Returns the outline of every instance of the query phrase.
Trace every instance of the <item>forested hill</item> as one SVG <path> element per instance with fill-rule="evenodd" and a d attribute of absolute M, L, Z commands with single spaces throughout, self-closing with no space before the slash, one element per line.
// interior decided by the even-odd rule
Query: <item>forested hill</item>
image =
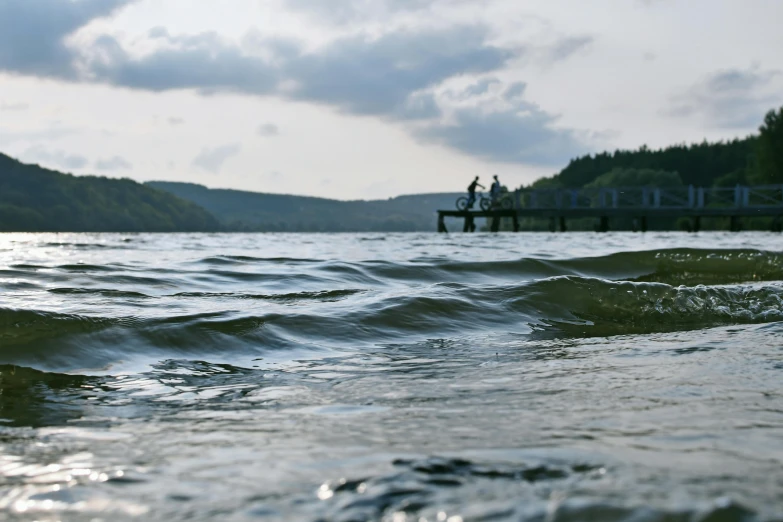
<path fill-rule="evenodd" d="M 312 197 L 252 192 L 224 189 L 212 189 L 192 183 L 162 182 L 148 182 L 147 185 L 164 190 L 202 206 L 218 218 L 228 230 L 264 231 L 351 232 L 381 231 L 386 232 L 431 231 L 436 229 L 436 208 L 453 208 L 458 194 L 449 193 L 402 196 L 386 200 L 352 201 L 343 201 Z"/>
<path fill-rule="evenodd" d="M 616 169 L 629 170 L 648 170 L 679 173 L 682 184 L 709 187 L 717 183 L 733 185 L 744 176 L 744 170 L 753 156 L 757 141 L 755 136 L 728 142 L 710 143 L 706 142 L 690 145 L 677 145 L 658 150 L 654 150 L 643 147 L 637 150 L 618 150 L 613 153 L 605 152 L 573 159 L 558 175 L 537 181 L 534 186 L 582 187 L 594 181 L 600 176 Z"/>
<path fill-rule="evenodd" d="M 676 183 L 706 187 L 717 186 L 732 186 L 738 184 L 783 184 L 783 108 L 768 112 L 760 126 L 758 134 L 730 141 L 712 143 L 706 142 L 689 145 L 676 145 L 653 151 L 645 146 L 635 150 L 619 150 L 612 153 L 606 152 L 573 159 L 560 173 L 534 182 L 532 186 L 538 188 L 551 187 L 578 188 L 586 186 L 606 186 L 627 183 L 635 184 Z"/>
<path fill-rule="evenodd" d="M 103 177 L 69 175 L 23 163 L 0 153 L 0 231 L 41 231 L 96 232 L 105 231 L 132 232 L 214 231 L 220 229 L 220 223 L 206 211 L 193 203 L 164 192 L 127 179 L 111 179 Z"/>

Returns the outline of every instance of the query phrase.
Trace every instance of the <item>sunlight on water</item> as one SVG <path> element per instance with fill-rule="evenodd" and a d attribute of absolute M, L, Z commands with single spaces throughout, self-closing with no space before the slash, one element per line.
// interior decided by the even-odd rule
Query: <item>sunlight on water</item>
<path fill-rule="evenodd" d="M 783 515 L 783 351 L 783 247 L 776 234 L 472 234 L 369 234 L 0 234 L 0 518 L 12 520 L 362 520 L 463 522 L 483 520 L 575 521 L 580 520 L 723 521 L 780 520 Z"/>

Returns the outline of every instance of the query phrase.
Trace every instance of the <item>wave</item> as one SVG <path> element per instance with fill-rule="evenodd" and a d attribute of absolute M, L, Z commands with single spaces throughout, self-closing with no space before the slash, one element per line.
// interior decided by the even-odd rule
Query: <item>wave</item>
<path fill-rule="evenodd" d="M 237 316 L 228 312 L 182 315 L 162 318 L 122 317 L 93 317 L 76 314 L 66 314 L 32 310 L 0 309 L 0 364 L 13 364 L 52 371 L 70 371 L 74 369 L 101 370 L 117 363 L 151 358 L 155 360 L 232 352 L 236 354 L 253 354 L 281 348 L 294 348 L 289 340 L 277 336 L 274 332 L 262 330 L 266 323 L 277 317 Z"/>
<path fill-rule="evenodd" d="M 103 297 L 119 298 L 124 299 L 150 299 L 153 297 L 140 292 L 126 291 L 111 289 L 76 288 L 51 288 L 46 291 L 50 293 L 60 295 L 99 295 Z"/>
<path fill-rule="evenodd" d="M 748 249 L 717 250 L 705 249 L 663 249 L 657 250 L 617 253 L 603 256 L 562 259 L 523 258 L 515 260 L 463 262 L 431 257 L 418 258 L 407 262 L 372 260 L 351 262 L 280 257 L 216 256 L 200 259 L 194 263 L 208 266 L 194 270 L 192 262 L 184 267 L 133 268 L 119 264 L 70 264 L 51 267 L 30 264 L 14 265 L 0 271 L 0 277 L 49 278 L 63 278 L 55 272 L 70 274 L 90 274 L 104 284 L 116 284 L 162 286 L 178 286 L 172 278 L 191 277 L 206 284 L 228 282 L 237 283 L 284 284 L 309 290 L 319 290 L 324 284 L 347 283 L 363 286 L 387 286 L 400 283 L 418 283 L 461 282 L 468 284 L 491 284 L 526 281 L 564 276 L 579 276 L 621 281 L 656 282 L 672 285 L 720 285 L 783 280 L 783 253 Z"/>
<path fill-rule="evenodd" d="M 571 275 L 616 280 L 659 282 L 672 285 L 727 284 L 757 281 L 772 281 L 783 280 L 783 253 L 747 249 L 715 250 L 679 248 L 617 253 L 603 256 L 568 259 L 548 259 L 526 258 L 512 261 L 459 263 L 449 262 L 433 263 L 434 267 L 442 272 L 454 274 L 481 274 L 489 276 L 528 276 L 532 278 L 542 278 Z"/>
<path fill-rule="evenodd" d="M 532 325 L 534 331 L 577 337 L 590 336 L 606 336 L 703 329 L 722 325 L 768 323 L 783 320 L 783 285 L 749 285 L 677 287 L 661 283 L 622 282 L 567 276 L 534 282 L 523 295 L 509 297 L 508 306 L 526 311 L 535 306 L 541 319 Z"/>
<path fill-rule="evenodd" d="M 76 264 L 69 264 L 57 266 L 56 269 L 63 271 L 76 272 L 105 272 L 121 270 L 125 267 L 117 265 L 95 265 L 83 263 Z"/>
<path fill-rule="evenodd" d="M 118 245 L 99 243 L 92 243 L 70 242 L 48 242 L 41 245 L 47 247 L 63 247 L 85 249 L 116 249 L 127 248 L 122 246 Z M 130 241 L 124 240 L 126 242 Z"/>
<path fill-rule="evenodd" d="M 476 281 L 496 279 L 536 279 L 569 275 L 618 280 L 657 282 L 675 285 L 722 284 L 783 280 L 783 253 L 750 249 L 713 250 L 680 248 L 618 253 L 603 256 L 562 259 L 523 258 L 519 260 L 462 262 L 436 258 L 420 258 L 406 263 L 372 260 L 353 262 L 333 262 L 311 259 L 281 258 L 259 258 L 243 256 L 219 256 L 202 259 L 198 262 L 214 265 L 262 265 L 266 267 L 305 266 L 319 272 L 371 283 L 381 283 L 385 280 L 434 282 L 445 281 Z M 270 275 L 226 270 L 209 270 L 215 276 L 237 279 L 262 279 Z"/>
<path fill-rule="evenodd" d="M 331 302 L 335 302 L 351 296 L 357 294 L 365 292 L 365 290 L 355 289 L 347 289 L 345 290 L 331 290 L 274 294 L 252 294 L 237 292 L 226 292 L 222 293 L 204 292 L 184 292 L 175 294 L 171 297 L 190 298 L 206 298 L 229 299 L 256 300 L 272 301 L 284 303 L 292 303 L 311 300 L 316 301 Z"/>
<path fill-rule="evenodd" d="M 287 264 L 320 262 L 320 260 L 312 259 L 293 258 L 283 257 L 272 257 L 268 258 L 237 255 L 221 255 L 204 258 L 195 262 L 200 263 L 218 265 L 253 264 L 265 263 L 272 264 Z"/>
<path fill-rule="evenodd" d="M 293 303 L 305 301 L 335 302 L 365 291 L 360 289 L 332 290 L 270 294 L 255 294 L 239 292 L 182 292 L 170 295 L 154 296 L 139 292 L 100 288 L 65 288 L 50 288 L 46 292 L 57 295 L 76 295 L 97 296 L 121 299 L 145 299 L 178 298 L 227 299 L 272 301 L 282 303 Z"/>
<path fill-rule="evenodd" d="M 208 353 L 260 354 L 272 351 L 357 349 L 372 345 L 504 333 L 522 334 L 533 337 L 597 337 L 702 329 L 718 326 L 783 321 L 783 285 L 764 284 L 680 287 L 654 282 L 615 281 L 577 276 L 560 276 L 518 284 L 486 286 L 443 282 L 403 293 L 365 292 L 353 289 L 273 295 L 188 293 L 171 296 L 180 299 L 226 298 L 266 300 L 303 305 L 284 308 L 253 308 L 250 312 L 230 311 L 157 317 L 97 317 L 32 310 L 0 308 L 0 363 L 62 362 L 70 358 L 79 358 L 79 366 L 94 366 L 153 352 L 170 357 Z M 350 299 L 364 293 L 359 300 Z"/>
<path fill-rule="evenodd" d="M 636 280 L 661 282 L 669 284 L 727 284 L 754 281 L 772 281 L 783 280 L 783 253 L 750 249 L 716 250 L 692 249 L 667 249 L 653 251 L 615 254 L 607 257 L 607 262 L 614 262 L 620 265 L 629 264 L 652 269 L 648 273 L 636 278 Z"/>

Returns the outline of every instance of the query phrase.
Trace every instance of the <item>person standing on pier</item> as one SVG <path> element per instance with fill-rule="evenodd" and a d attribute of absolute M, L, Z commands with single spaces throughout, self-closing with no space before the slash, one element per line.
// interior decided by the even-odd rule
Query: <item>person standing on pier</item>
<path fill-rule="evenodd" d="M 501 194 L 502 188 L 497 175 L 494 175 L 493 178 L 494 180 L 491 186 L 490 191 L 491 203 L 493 208 L 496 207 L 499 202 Z"/>
<path fill-rule="evenodd" d="M 476 195 L 475 195 L 477 187 L 481 187 L 482 190 L 486 188 L 478 182 L 480 176 L 476 176 L 473 182 L 469 185 L 468 190 L 468 196 L 467 209 L 471 209 L 475 203 Z"/>

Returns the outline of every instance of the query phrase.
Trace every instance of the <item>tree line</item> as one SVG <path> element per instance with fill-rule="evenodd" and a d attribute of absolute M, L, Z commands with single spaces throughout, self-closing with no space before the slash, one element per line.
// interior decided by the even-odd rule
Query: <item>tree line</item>
<path fill-rule="evenodd" d="M 727 187 L 739 184 L 746 185 L 783 184 L 783 107 L 767 113 L 757 135 L 726 141 L 675 145 L 655 150 L 644 145 L 636 150 L 618 150 L 612 153 L 606 152 L 574 158 L 559 174 L 537 180 L 527 188 L 579 188 L 597 186 L 666 186 L 689 185 L 708 187 Z"/>
<path fill-rule="evenodd" d="M 128 179 L 114 179 L 92 176 L 75 176 L 45 169 L 37 165 L 24 164 L 8 156 L 0 154 L 0 231 L 29 232 L 47 231 L 90 232 L 114 231 L 119 232 L 135 232 L 215 231 L 223 228 L 213 216 L 195 204 L 163 191 L 157 190 Z"/>
<path fill-rule="evenodd" d="M 431 231 L 436 229 L 435 210 L 439 208 L 453 208 L 457 194 L 448 193 L 401 196 L 384 200 L 364 200 L 344 201 L 314 197 L 253 192 L 228 189 L 212 189 L 192 183 L 151 181 L 145 185 L 165 191 L 195 203 L 215 215 L 228 230 L 255 232 L 396 232 Z"/>

